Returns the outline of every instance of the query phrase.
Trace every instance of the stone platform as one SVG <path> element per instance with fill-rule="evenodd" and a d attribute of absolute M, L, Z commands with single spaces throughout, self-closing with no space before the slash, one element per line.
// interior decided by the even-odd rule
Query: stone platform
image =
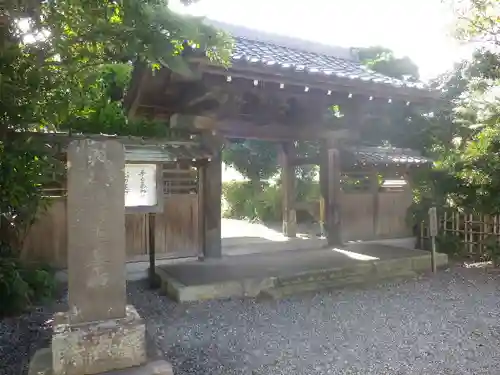
<path fill-rule="evenodd" d="M 282 251 L 273 253 L 230 256 L 217 260 L 193 261 L 157 267 L 157 273 L 161 281 L 161 290 L 174 300 L 181 302 L 238 297 L 255 297 L 262 295 L 277 298 L 301 292 L 340 287 L 352 284 L 370 283 L 383 279 L 414 276 L 419 272 L 431 271 L 431 257 L 429 252 L 373 243 L 353 243 L 339 248 L 325 248 L 313 250 Z M 447 255 L 437 253 L 437 267 L 445 267 L 448 262 Z"/>
<path fill-rule="evenodd" d="M 110 371 L 102 374 L 109 375 L 174 375 L 173 370 L 171 365 L 167 362 L 163 360 L 157 360 L 155 361 L 150 361 L 143 365 L 131 367 L 123 369 Z M 50 348 L 46 348 L 37 351 L 33 357 L 28 370 L 28 375 L 55 375 L 52 366 L 52 352 Z"/>

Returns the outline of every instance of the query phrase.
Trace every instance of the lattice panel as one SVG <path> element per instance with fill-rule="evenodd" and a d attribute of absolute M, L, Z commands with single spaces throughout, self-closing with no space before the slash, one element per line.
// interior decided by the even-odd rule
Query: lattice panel
<path fill-rule="evenodd" d="M 183 167 L 177 164 L 165 164 L 163 168 L 163 178 L 164 188 L 163 190 L 165 195 L 180 194 L 197 194 L 198 190 L 198 178 L 196 169 L 191 167 Z"/>

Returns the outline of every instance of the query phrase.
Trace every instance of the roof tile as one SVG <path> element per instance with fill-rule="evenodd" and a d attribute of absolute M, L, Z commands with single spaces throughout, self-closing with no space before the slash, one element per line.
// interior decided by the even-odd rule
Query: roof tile
<path fill-rule="evenodd" d="M 259 63 L 269 65 L 276 65 L 284 69 L 292 69 L 299 71 L 316 74 L 322 74 L 328 76 L 334 76 L 342 78 L 355 79 L 385 84 L 398 87 L 426 88 L 424 84 L 420 82 L 409 82 L 386 76 L 371 70 L 357 61 L 344 59 L 343 58 L 284 46 L 266 41 L 252 40 L 244 37 L 234 36 L 235 43 L 232 58 L 235 64 L 245 61 L 247 63 L 254 64 Z"/>

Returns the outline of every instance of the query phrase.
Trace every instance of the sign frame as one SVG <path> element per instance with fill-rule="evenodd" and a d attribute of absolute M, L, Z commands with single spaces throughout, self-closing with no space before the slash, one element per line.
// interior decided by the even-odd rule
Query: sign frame
<path fill-rule="evenodd" d="M 125 165 L 156 165 L 156 204 L 149 206 L 125 206 L 125 213 L 128 214 L 133 214 L 162 213 L 164 208 L 163 185 L 163 163 L 159 162 L 144 161 L 134 160 L 125 160 L 124 172 L 124 184 L 125 182 Z M 124 195 L 124 201 L 125 199 L 125 193 Z"/>

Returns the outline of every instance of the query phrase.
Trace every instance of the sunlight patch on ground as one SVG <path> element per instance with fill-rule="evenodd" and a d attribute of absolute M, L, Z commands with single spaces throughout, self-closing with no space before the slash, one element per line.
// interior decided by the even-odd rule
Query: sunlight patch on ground
<path fill-rule="evenodd" d="M 270 241 L 279 242 L 283 242 L 287 240 L 281 232 L 274 230 L 268 227 L 263 224 L 257 223 L 251 223 L 243 220 L 229 219 L 222 219 L 222 238 L 248 237 L 265 239 Z"/>
<path fill-rule="evenodd" d="M 337 248 L 333 248 L 332 251 L 340 253 L 349 257 L 350 258 L 357 260 L 366 261 L 375 260 L 379 260 L 380 258 L 367 255 L 350 251 L 342 249 Z"/>
<path fill-rule="evenodd" d="M 221 238 L 259 238 L 274 242 L 286 242 L 290 240 L 290 238 L 284 236 L 281 231 L 269 227 L 261 223 L 252 223 L 244 220 L 230 219 L 223 218 L 221 223 L 222 229 Z M 297 233 L 296 239 L 310 239 L 312 238 L 311 234 L 305 233 Z"/>

